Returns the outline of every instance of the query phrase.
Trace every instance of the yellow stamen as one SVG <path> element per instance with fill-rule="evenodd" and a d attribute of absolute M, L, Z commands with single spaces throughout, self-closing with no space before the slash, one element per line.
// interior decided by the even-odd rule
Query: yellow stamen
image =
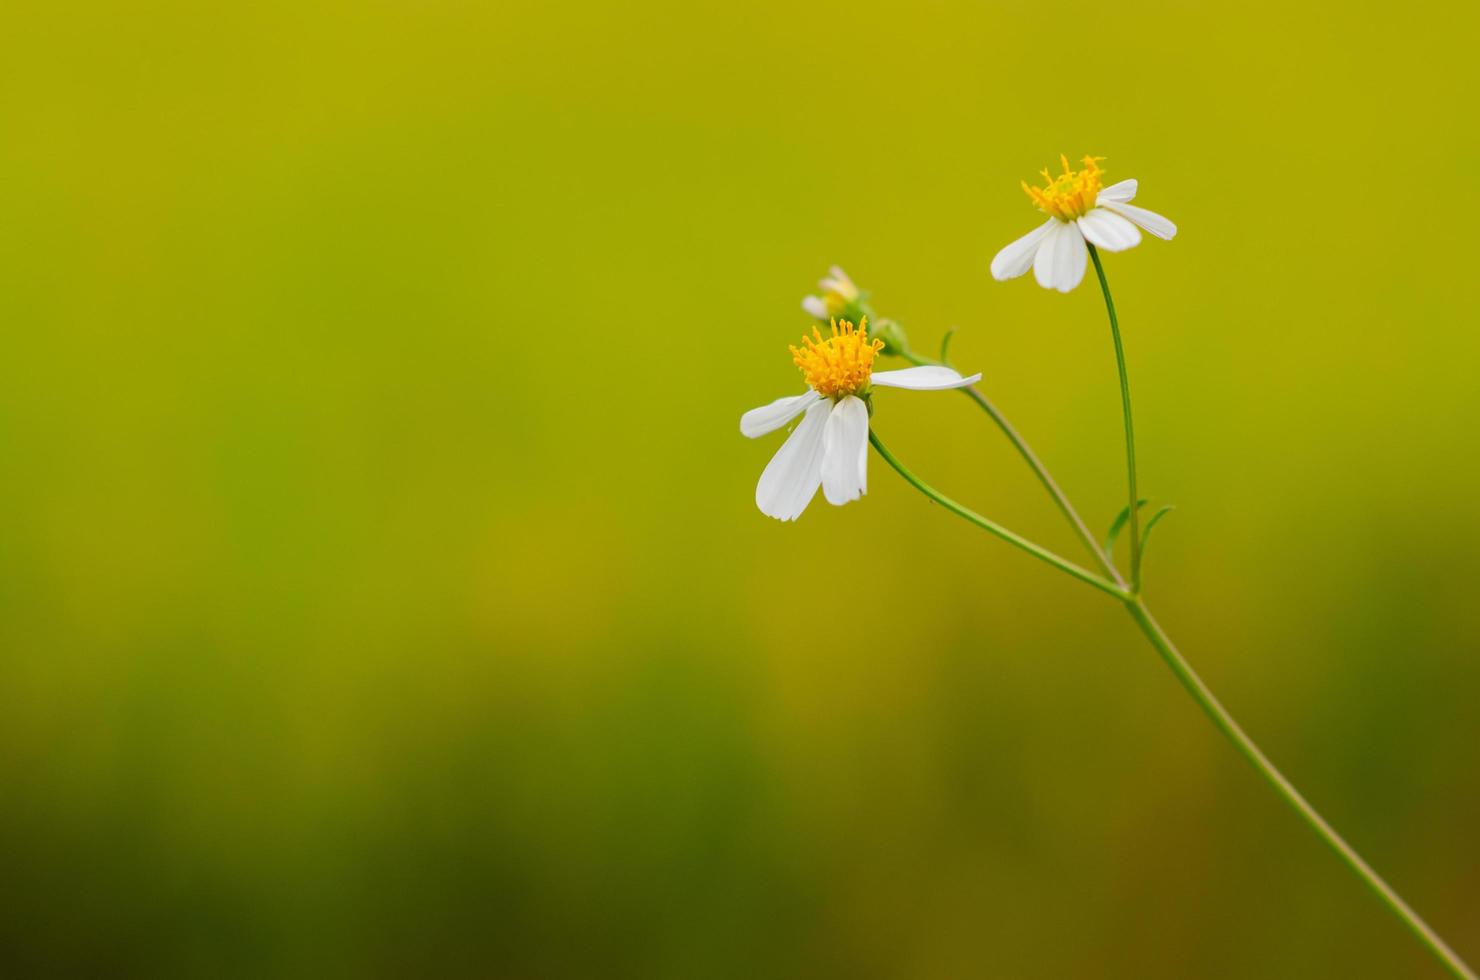
<path fill-rule="evenodd" d="M 1060 155 L 1064 173 L 1054 178 L 1046 168 L 1041 172 L 1045 183 L 1044 188 L 1035 188 L 1023 181 L 1023 189 L 1041 211 L 1067 223 L 1085 215 L 1095 206 L 1098 193 L 1102 186 L 1101 177 L 1103 172 L 1097 163 L 1105 158 L 1087 156 L 1083 158 L 1084 169 L 1077 172 L 1070 168 L 1067 157 Z"/>
<path fill-rule="evenodd" d="M 869 386 L 874 358 L 884 346 L 883 340 L 868 340 L 866 318 L 856 330 L 850 321 L 832 321 L 830 336 L 824 337 L 815 326 L 812 337 L 803 337 L 804 347 L 791 346 L 794 362 L 802 371 L 808 384 L 821 395 L 835 399 L 859 393 Z"/>

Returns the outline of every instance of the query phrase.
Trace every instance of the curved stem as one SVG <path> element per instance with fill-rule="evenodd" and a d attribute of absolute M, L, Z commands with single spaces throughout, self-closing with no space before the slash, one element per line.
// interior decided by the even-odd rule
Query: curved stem
<path fill-rule="evenodd" d="M 871 429 L 870 441 L 880 456 L 916 489 L 962 518 L 1024 550 L 1064 572 L 1119 599 L 1169 668 L 1222 734 L 1318 836 L 1329 845 L 1338 857 L 1373 891 L 1380 900 L 1458 980 L 1480 980 L 1430 926 L 1386 883 L 1275 767 L 1206 686 L 1147 609 L 1143 596 L 1130 592 L 1071 563 L 966 508 L 929 487 L 894 457 Z"/>
<path fill-rule="evenodd" d="M 1138 497 L 1133 422 L 1126 362 L 1116 312 L 1100 257 L 1094 244 L 1086 243 L 1105 299 L 1119 371 L 1127 460 L 1132 598 L 1125 601 L 1127 610 L 1185 689 L 1201 707 L 1210 720 L 1277 793 L 1451 973 L 1462 980 L 1477 980 L 1475 974 L 1313 807 L 1259 749 L 1207 687 L 1152 616 L 1141 597 L 1141 538 L 1138 515 Z"/>
<path fill-rule="evenodd" d="M 1124 601 L 1128 611 L 1177 678 L 1219 730 L 1302 819 L 1375 894 L 1380 900 L 1454 976 L 1466 980 L 1477 980 L 1476 975 L 1459 957 L 1329 824 L 1269 760 L 1212 693 L 1152 616 L 1140 596 Z"/>
<path fill-rule="evenodd" d="M 952 512 L 1080 580 L 1120 599 L 1159 655 L 1220 732 L 1351 871 L 1355 873 L 1436 959 L 1458 980 L 1480 980 L 1472 970 L 1366 861 L 1344 840 L 1261 751 L 1207 687 L 1149 611 L 1140 592 L 1140 537 L 1133 426 L 1125 357 L 1114 304 L 1096 247 L 1086 242 L 1105 298 L 1119 370 L 1127 454 L 1132 575 L 1130 592 L 1107 554 L 1101 549 L 1065 495 L 1025 441 L 992 404 L 972 386 L 961 390 L 989 414 L 1017 449 L 1109 577 L 1107 581 L 1021 537 L 938 493 L 905 468 L 870 430 L 870 440 L 879 455 L 917 489 Z M 915 364 L 940 364 L 905 349 L 899 355 Z"/>
<path fill-rule="evenodd" d="M 1116 312 L 1098 251 L 1094 245 L 1087 242 L 1088 251 L 1097 273 L 1107 308 L 1118 366 L 1124 424 L 1129 492 L 1128 513 L 1131 560 L 1131 588 L 1133 592 L 1140 592 L 1140 563 L 1141 539 L 1138 512 L 1138 499 L 1134 436 L 1127 367 Z"/>
<path fill-rule="evenodd" d="M 1029 445 L 998 409 L 974 385 L 958 389 L 987 413 L 1017 450 L 1054 501 L 1058 508 L 1109 579 L 1124 589 L 1126 584 L 1070 501 Z M 899 355 L 915 365 L 938 365 L 942 362 L 920 356 L 906 349 Z"/>
<path fill-rule="evenodd" d="M 930 487 L 911 472 L 885 447 L 872 428 L 869 434 L 870 442 L 883 460 L 893 468 L 909 483 L 929 498 L 955 514 L 1075 578 L 1122 600 L 1128 600 L 1133 597 L 1121 587 L 1065 559 L 967 508 Z"/>

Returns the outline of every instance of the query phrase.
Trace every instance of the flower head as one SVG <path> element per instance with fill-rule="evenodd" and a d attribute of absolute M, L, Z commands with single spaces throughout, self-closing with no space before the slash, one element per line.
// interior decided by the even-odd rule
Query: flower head
<path fill-rule="evenodd" d="M 839 506 L 866 493 L 866 465 L 872 388 L 876 386 L 932 391 L 971 385 L 981 378 L 980 374 L 967 378 L 944 366 L 923 366 L 874 373 L 872 365 L 884 342 L 868 338 L 867 323 L 833 322 L 829 336 L 816 329 L 790 350 L 809 387 L 802 394 L 783 398 L 743 414 L 739 429 L 752 439 L 783 427 L 800 415 L 804 417 L 763 471 L 756 490 L 756 503 L 764 514 L 784 521 L 798 518 L 821 486 L 828 501 Z"/>
<path fill-rule="evenodd" d="M 1103 171 L 1097 166 L 1101 158 L 1087 156 L 1082 160 L 1086 169 L 1076 172 L 1070 168 L 1067 157 L 1061 155 L 1062 174 L 1055 178 L 1046 167 L 1041 173 L 1046 185 L 1042 188 L 1033 187 L 1023 180 L 1022 185 L 1025 192 L 1041 211 L 1067 222 L 1082 217 L 1095 207 L 1097 195 L 1102 186 L 1100 178 Z"/>
<path fill-rule="evenodd" d="M 803 299 L 802 307 L 811 316 L 825 324 L 836 318 L 861 319 L 862 312 L 858 305 L 863 298 L 863 294 L 838 264 L 829 268 L 829 274 L 819 281 L 820 296 L 810 295 Z"/>
<path fill-rule="evenodd" d="M 1006 280 L 1023 275 L 1031 266 L 1040 285 L 1067 293 L 1082 281 L 1088 258 L 1086 242 L 1111 253 L 1135 247 L 1141 240 L 1140 228 L 1168 241 L 1176 235 L 1176 225 L 1159 214 L 1132 205 L 1139 184 L 1133 179 L 1103 187 L 1099 157 L 1083 157 L 1083 170 L 1072 170 L 1066 157 L 1061 157 L 1062 173 L 1054 177 L 1046 168 L 1042 173 L 1044 186 L 1036 187 L 1023 182 L 1024 192 L 1049 221 L 1001 250 L 992 261 L 991 272 L 995 279 Z"/>
<path fill-rule="evenodd" d="M 867 333 L 867 319 L 856 330 L 850 321 L 831 321 L 831 336 L 826 337 L 814 326 L 811 337 L 803 337 L 803 347 L 791 346 L 793 361 L 802 372 L 809 386 L 821 396 L 833 398 L 856 394 L 868 388 L 876 355 L 884 346 L 883 340 L 869 340 Z"/>

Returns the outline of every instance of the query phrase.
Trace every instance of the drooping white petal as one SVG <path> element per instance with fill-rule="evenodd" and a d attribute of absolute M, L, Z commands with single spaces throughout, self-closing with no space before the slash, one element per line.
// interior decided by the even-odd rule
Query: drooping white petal
<path fill-rule="evenodd" d="M 1061 233 L 1068 229 L 1067 224 L 1052 218 L 1045 236 L 1034 255 L 1033 268 L 1036 280 L 1043 288 L 1052 288 L 1054 280 L 1053 270 L 1056 251 L 1056 244 Z"/>
<path fill-rule="evenodd" d="M 876 372 L 872 373 L 872 383 L 879 386 L 901 388 L 916 390 L 940 390 L 963 387 L 973 384 L 981 378 L 981 373 L 966 378 L 952 368 L 942 366 L 926 365 L 896 370 Z"/>
<path fill-rule="evenodd" d="M 1138 190 L 1138 181 L 1134 179 L 1126 179 L 1101 189 L 1097 195 L 1097 203 L 1106 203 L 1110 202 L 1127 203 L 1134 199 Z"/>
<path fill-rule="evenodd" d="M 1117 252 L 1131 248 L 1140 243 L 1141 235 L 1137 227 L 1128 220 L 1103 207 L 1095 207 L 1077 221 L 1084 236 L 1089 242 L 1106 251 Z"/>
<path fill-rule="evenodd" d="M 1170 240 L 1177 234 L 1177 227 L 1172 221 L 1152 211 L 1129 204 L 1112 202 L 1105 204 L 1106 208 L 1128 219 L 1148 232 L 1164 240 Z"/>
<path fill-rule="evenodd" d="M 765 406 L 748 411 L 743 414 L 740 421 L 740 432 L 747 437 L 755 438 L 783 427 L 820 397 L 814 390 L 810 388 L 800 395 L 781 398 Z"/>
<path fill-rule="evenodd" d="M 822 320 L 826 320 L 830 317 L 827 308 L 824 302 L 820 297 L 809 295 L 802 300 L 802 308 L 812 317 Z"/>
<path fill-rule="evenodd" d="M 1076 224 L 1057 222 L 1040 248 L 1034 263 L 1035 277 L 1041 286 L 1067 293 L 1077 286 L 1082 279 L 1087 265 L 1088 255 L 1083 235 Z"/>
<path fill-rule="evenodd" d="M 1055 257 L 1055 288 L 1062 293 L 1067 293 L 1079 285 L 1083 278 L 1088 264 L 1088 252 L 1083 234 L 1076 225 L 1068 225 L 1055 244 L 1057 253 Z"/>
<path fill-rule="evenodd" d="M 841 505 L 858 498 L 866 491 L 866 469 L 868 434 L 868 410 L 864 402 L 855 396 L 849 395 L 841 399 L 832 407 L 823 432 L 823 453 L 821 477 L 824 496 L 833 505 Z"/>
<path fill-rule="evenodd" d="M 755 498 L 758 507 L 766 515 L 782 521 L 795 520 L 805 509 L 820 485 L 823 456 L 823 432 L 832 406 L 826 401 L 814 401 L 801 422 L 767 465 L 758 482 Z"/>
<path fill-rule="evenodd" d="M 1056 222 L 1056 219 L 1049 219 L 1046 223 L 1000 250 L 991 262 L 991 274 L 997 281 L 1004 281 L 1021 276 L 1031 267 L 1040 244 Z"/>

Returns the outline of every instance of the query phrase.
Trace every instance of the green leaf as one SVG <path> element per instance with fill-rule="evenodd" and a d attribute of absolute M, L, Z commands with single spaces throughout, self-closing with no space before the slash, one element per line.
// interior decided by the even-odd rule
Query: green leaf
<path fill-rule="evenodd" d="M 957 329 L 953 327 L 947 331 L 942 340 L 941 345 L 939 361 L 944 365 L 948 367 L 952 367 L 948 357 L 948 351 L 950 343 Z"/>
<path fill-rule="evenodd" d="M 1139 559 L 1143 561 L 1148 541 L 1152 531 L 1161 518 L 1176 508 L 1172 505 L 1163 505 L 1147 522 L 1142 532 L 1141 545 Z M 1133 571 L 1133 578 L 1139 582 L 1140 565 L 1139 560 L 1137 566 Z"/>
<path fill-rule="evenodd" d="M 1112 555 L 1115 542 L 1124 526 L 1129 519 L 1130 513 L 1129 505 L 1126 505 L 1118 514 L 1110 526 L 1105 542 L 1105 551 L 1107 556 Z M 1143 498 L 1137 501 L 1137 511 L 1147 503 L 1147 499 Z"/>

